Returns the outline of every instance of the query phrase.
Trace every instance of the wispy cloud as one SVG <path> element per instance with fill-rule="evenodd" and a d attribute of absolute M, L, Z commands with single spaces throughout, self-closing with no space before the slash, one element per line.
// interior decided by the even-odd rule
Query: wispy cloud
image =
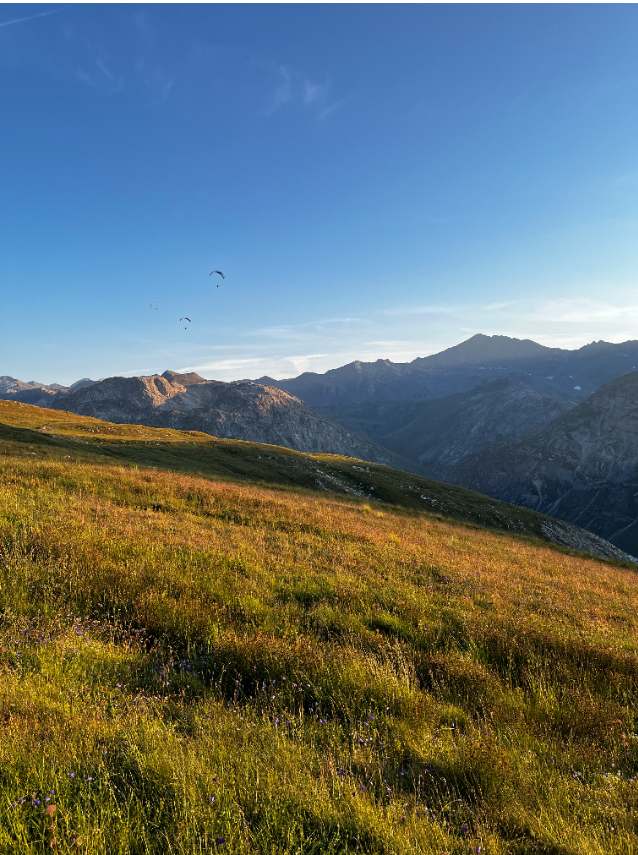
<path fill-rule="evenodd" d="M 293 99 L 292 73 L 286 67 L 282 66 L 279 69 L 281 80 L 275 91 L 273 99 L 266 111 L 266 116 L 271 116 L 285 105 L 290 103 Z"/>
<path fill-rule="evenodd" d="M 314 83 L 305 79 L 304 83 L 303 100 L 304 104 L 310 104 L 323 96 L 326 91 L 326 87 L 320 84 Z"/>
<path fill-rule="evenodd" d="M 12 19 L 0 22 L 0 28 L 14 25 L 50 16 L 61 11 L 63 7 L 61 7 L 56 9 L 24 17 Z"/>
<path fill-rule="evenodd" d="M 327 118 L 344 104 L 346 103 L 347 98 L 343 98 L 334 102 L 323 109 L 317 114 L 317 118 L 319 121 L 323 121 L 327 119 Z"/>
<path fill-rule="evenodd" d="M 258 65 L 266 70 L 269 75 L 275 74 L 276 80 L 275 90 L 268 105 L 265 110 L 265 117 L 271 117 L 287 106 L 301 108 L 311 112 L 318 121 L 323 121 L 343 104 L 348 99 L 342 98 L 330 103 L 330 86 L 328 82 L 320 83 L 309 78 L 298 70 L 285 65 L 273 66 L 269 63 L 257 61 Z"/>
<path fill-rule="evenodd" d="M 616 187 L 621 187 L 632 186 L 638 183 L 638 171 L 634 171 L 615 177 L 612 181 L 612 185 Z"/>
<path fill-rule="evenodd" d="M 546 301 L 535 306 L 528 316 L 531 321 L 547 321 L 552 323 L 569 324 L 581 324 L 602 323 L 614 320 L 638 317 L 638 305 L 616 305 L 584 298 L 562 299 Z"/>
<path fill-rule="evenodd" d="M 497 311 L 504 308 L 516 305 L 516 302 L 498 302 L 492 303 L 487 305 L 483 307 L 485 311 Z"/>

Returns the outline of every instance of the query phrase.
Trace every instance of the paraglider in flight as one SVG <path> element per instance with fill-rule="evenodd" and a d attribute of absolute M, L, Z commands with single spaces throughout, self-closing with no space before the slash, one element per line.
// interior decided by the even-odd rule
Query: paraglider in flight
<path fill-rule="evenodd" d="M 191 323 L 191 319 L 185 316 L 181 318 L 180 317 L 180 321 L 186 320 L 190 323 Z M 187 329 L 186 327 L 183 329 Z"/>
<path fill-rule="evenodd" d="M 212 272 L 208 275 L 218 274 L 223 278 L 221 279 L 225 279 L 225 277 L 224 273 L 218 270 L 213 270 L 215 271 L 210 271 Z M 217 287 L 219 287 L 219 284 L 217 284 Z"/>
<path fill-rule="evenodd" d="M 151 303 L 149 308 L 153 308 L 151 307 L 158 301 L 155 301 Z"/>

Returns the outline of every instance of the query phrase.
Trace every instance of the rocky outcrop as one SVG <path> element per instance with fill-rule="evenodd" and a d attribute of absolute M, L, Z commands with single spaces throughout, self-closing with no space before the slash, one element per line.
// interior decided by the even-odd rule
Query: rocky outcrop
<path fill-rule="evenodd" d="M 580 405 L 543 427 L 512 441 L 502 443 L 463 458 L 447 473 L 450 482 L 568 521 L 593 532 L 635 556 L 638 552 L 638 371 L 607 383 Z"/>
<path fill-rule="evenodd" d="M 168 371 L 163 374 L 130 378 L 114 377 L 100 381 L 54 401 L 52 407 L 117 423 L 133 423 L 191 431 L 199 431 L 215 436 L 278 445 L 304 452 L 340 454 L 402 468 L 415 469 L 414 465 L 363 437 L 351 433 L 336 421 L 314 411 L 310 406 L 284 391 L 248 381 L 226 383 L 207 380 L 196 374 L 184 374 Z"/>

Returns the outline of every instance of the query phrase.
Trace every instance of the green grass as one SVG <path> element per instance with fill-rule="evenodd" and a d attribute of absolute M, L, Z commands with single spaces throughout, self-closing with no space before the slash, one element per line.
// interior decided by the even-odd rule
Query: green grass
<path fill-rule="evenodd" d="M 484 496 L 473 491 L 384 466 L 337 455 L 302 453 L 276 446 L 213 437 L 202 433 L 153 428 L 140 425 L 119 425 L 84 416 L 0 400 L 0 452 L 11 455 L 16 441 L 21 455 L 26 446 L 31 456 L 72 462 L 150 467 L 193 475 L 274 486 L 283 489 L 321 491 L 364 499 L 373 506 L 384 504 L 410 512 L 432 511 L 442 518 L 452 518 L 546 541 L 543 524 L 552 521 L 545 515 Z"/>
<path fill-rule="evenodd" d="M 23 427 L 2 427 L 0 470 L 0 853 L 260 853 L 390 853 L 624 855 L 638 851 L 638 738 L 635 715 L 638 687 L 638 581 L 634 570 L 567 554 L 527 540 L 414 511 L 302 490 L 271 488 L 227 478 L 186 474 L 110 457 L 116 434 L 105 449 Z M 233 454 L 241 447 L 258 457 L 264 450 L 235 442 Z M 221 454 L 224 443 L 205 440 Z"/>

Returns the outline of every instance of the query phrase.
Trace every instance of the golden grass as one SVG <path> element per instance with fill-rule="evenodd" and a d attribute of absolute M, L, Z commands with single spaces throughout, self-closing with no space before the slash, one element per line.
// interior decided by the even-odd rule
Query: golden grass
<path fill-rule="evenodd" d="M 543 853 L 550 855 L 629 853 L 638 850 L 636 752 L 638 580 L 634 571 L 564 554 L 510 536 L 421 515 L 382 512 L 362 503 L 157 471 L 41 458 L 15 451 L 0 460 L 0 607 L 3 672 L 0 687 L 0 852 L 191 853 L 221 848 L 238 853 Z M 44 808 L 55 803 L 54 823 Z"/>

